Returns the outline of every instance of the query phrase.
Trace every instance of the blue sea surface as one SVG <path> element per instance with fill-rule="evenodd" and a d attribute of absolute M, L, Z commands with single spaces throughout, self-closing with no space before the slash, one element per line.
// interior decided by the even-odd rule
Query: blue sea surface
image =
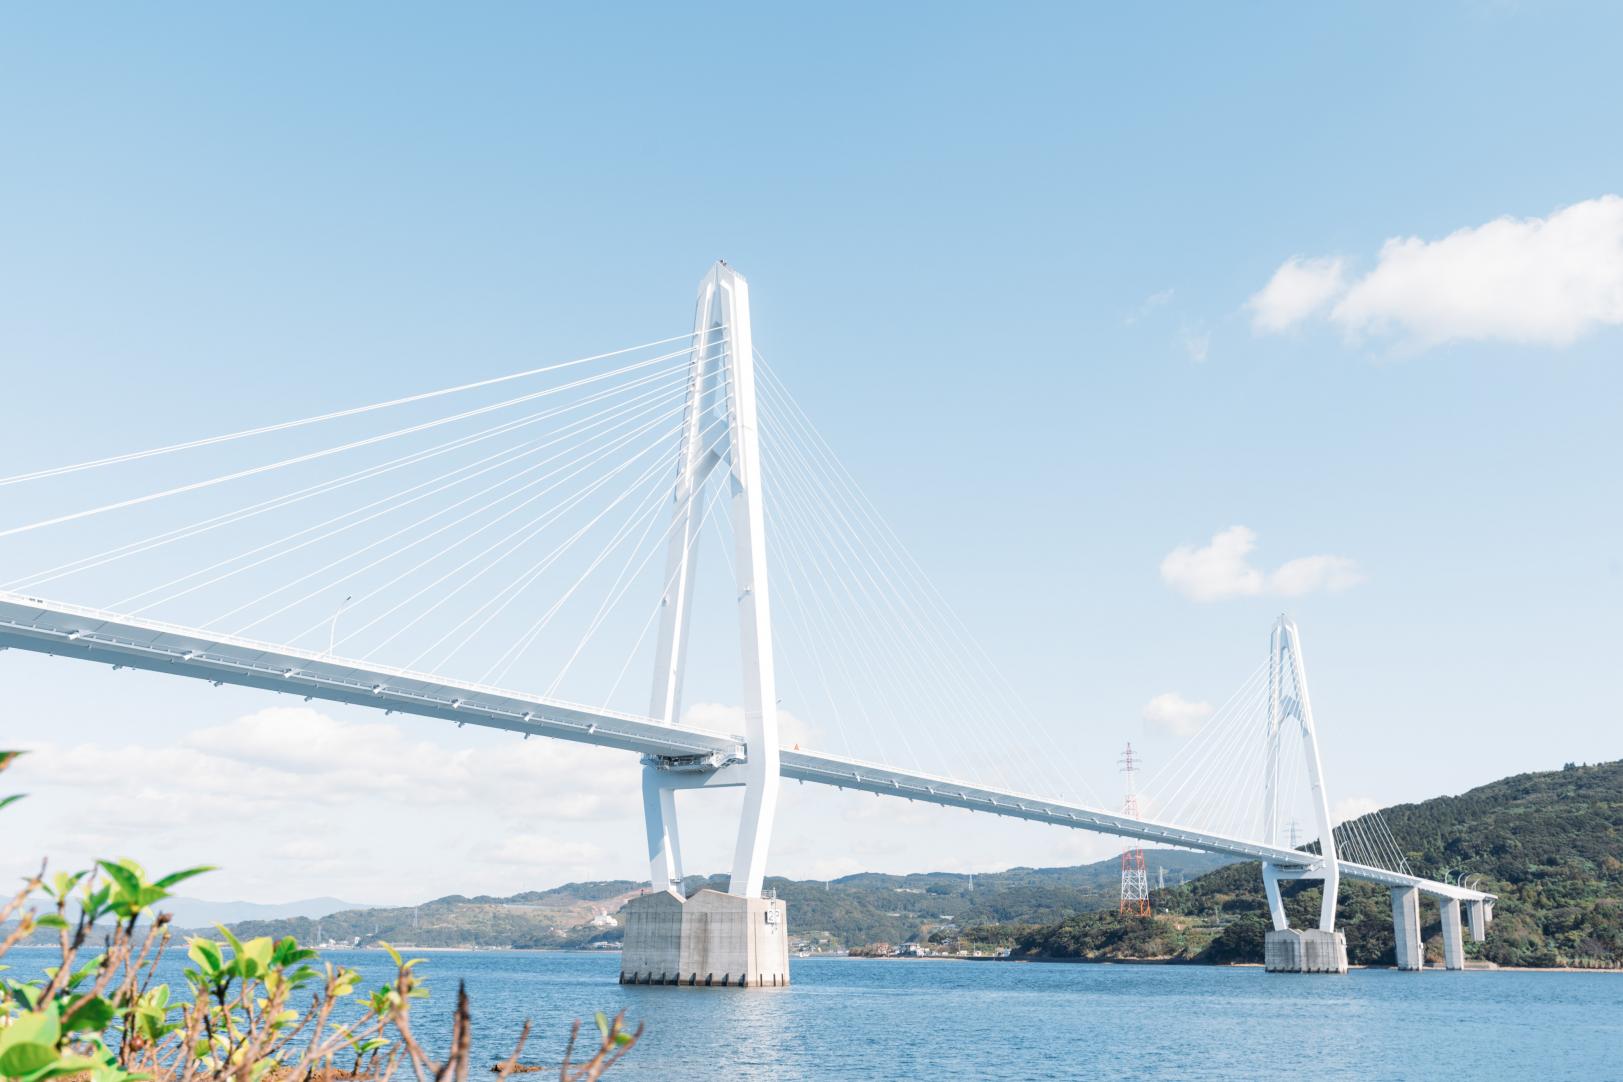
<path fill-rule="evenodd" d="M 421 969 L 433 993 L 414 1010 L 415 1030 L 432 1048 L 443 1049 L 457 982 L 464 981 L 471 999 L 475 1041 L 474 1078 L 507 1054 L 525 1018 L 536 1024 L 525 1062 L 557 1063 L 572 1020 L 582 1018 L 589 1037 L 593 1011 L 622 1011 L 646 1027 L 644 1038 L 608 1077 L 632 1079 L 1106 1079 L 1129 1078 L 1236 1080 L 1279 1078 L 1623 1080 L 1623 973 L 1356 970 L 1343 977 L 1270 975 L 1256 968 L 966 962 L 816 958 L 791 960 L 792 987 L 756 990 L 620 986 L 615 952 L 429 952 Z M 381 984 L 392 974 L 388 956 L 376 951 L 334 951 L 325 955 Z M 51 951 L 13 950 L 13 978 L 49 963 Z M 164 963 L 178 981 L 179 959 Z"/>

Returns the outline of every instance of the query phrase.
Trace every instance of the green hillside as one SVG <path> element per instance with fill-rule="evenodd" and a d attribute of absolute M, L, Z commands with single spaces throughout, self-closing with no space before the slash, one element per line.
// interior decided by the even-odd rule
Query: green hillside
<path fill-rule="evenodd" d="M 926 873 L 909 875 L 859 874 L 824 882 L 769 878 L 765 884 L 788 903 L 795 938 L 834 950 L 878 942 L 900 943 L 915 940 L 947 925 L 999 926 L 1014 922 L 1028 926 L 1116 905 L 1119 887 L 1119 862 L 1112 859 L 1088 865 L 1059 868 L 1020 868 L 985 874 Z M 451 947 L 571 948 L 618 942 L 623 929 L 589 923 L 599 913 L 613 914 L 646 885 L 625 881 L 578 883 L 501 898 L 449 896 L 410 907 L 351 910 L 320 918 L 244 922 L 232 927 L 237 935 L 295 935 L 300 941 Z M 1223 859 L 1203 854 L 1150 850 L 1146 855 L 1152 877 L 1163 867 L 1169 883 L 1195 877 L 1221 865 Z M 706 887 L 726 889 L 725 876 L 694 877 L 684 880 L 687 893 Z"/>
<path fill-rule="evenodd" d="M 1513 776 L 1460 794 L 1386 809 L 1384 817 L 1415 873 L 1430 878 L 1480 876 L 1477 886 L 1500 896 L 1485 944 L 1466 943 L 1466 955 L 1501 965 L 1623 967 L 1623 765 L 1622 761 Z M 1152 893 L 1156 917 L 1124 920 L 1113 913 L 1087 914 L 1023 932 L 1017 939 L 1017 954 L 1035 958 L 1111 959 L 1142 958 L 1210 962 L 1260 962 L 1268 918 L 1257 864 L 1234 864 L 1178 888 Z M 1349 958 L 1354 964 L 1392 964 L 1393 946 L 1389 893 L 1370 884 L 1343 883 L 1339 922 L 1347 934 Z M 1322 891 L 1316 885 L 1294 884 L 1284 891 L 1292 925 L 1313 925 Z M 1435 907 L 1423 902 L 1422 919 L 1430 959 L 1441 959 L 1441 931 Z"/>

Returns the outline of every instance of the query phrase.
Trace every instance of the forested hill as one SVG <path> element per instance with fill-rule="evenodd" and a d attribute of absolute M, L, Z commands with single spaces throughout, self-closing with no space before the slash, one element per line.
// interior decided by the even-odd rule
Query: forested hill
<path fill-rule="evenodd" d="M 1050 868 L 1017 868 L 995 873 L 856 874 L 824 882 L 769 877 L 766 884 L 788 903 L 793 937 L 812 946 L 837 949 L 881 941 L 900 944 L 955 927 L 1047 923 L 1099 908 L 1115 909 L 1119 891 L 1119 861 L 1114 858 L 1088 865 Z M 294 935 L 302 941 L 371 944 L 384 940 L 397 945 L 562 948 L 618 942 L 622 930 L 599 919 L 601 914 L 615 915 L 626 900 L 647 886 L 629 881 L 577 883 L 505 897 L 452 895 L 409 907 L 363 909 L 336 913 L 320 918 L 245 922 L 231 926 L 238 936 Z M 1148 850 L 1146 855 L 1152 884 L 1162 869 L 1169 884 L 1196 877 L 1222 864 L 1222 858 L 1187 852 Z M 703 887 L 726 890 L 726 877 L 689 877 L 683 885 L 689 894 Z"/>
<path fill-rule="evenodd" d="M 1467 955 L 1503 965 L 1554 966 L 1623 966 L 1623 765 L 1622 761 L 1513 776 L 1457 795 L 1387 808 L 1384 817 L 1415 873 L 1433 879 L 1480 875 L 1477 886 L 1500 896 L 1486 943 L 1466 943 Z M 1110 959 L 1140 957 L 1212 962 L 1260 961 L 1267 914 L 1256 864 L 1236 864 L 1152 897 L 1157 915 L 1147 920 L 1124 920 L 1112 914 L 1084 916 L 1024 933 L 1019 950 L 1027 956 Z M 1391 964 L 1393 950 L 1389 894 L 1382 887 L 1343 882 L 1340 911 L 1353 963 Z M 1319 887 L 1300 884 L 1286 890 L 1293 925 L 1310 925 L 1320 897 Z M 1430 901 L 1422 906 L 1429 956 L 1440 959 L 1440 924 Z"/>

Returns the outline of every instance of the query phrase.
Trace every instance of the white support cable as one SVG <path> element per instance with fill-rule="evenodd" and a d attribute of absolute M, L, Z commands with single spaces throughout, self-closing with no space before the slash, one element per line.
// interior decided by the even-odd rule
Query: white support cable
<path fill-rule="evenodd" d="M 204 489 L 297 465 L 450 424 L 573 389 L 665 361 L 688 352 L 684 350 L 636 363 L 615 371 L 582 378 L 571 383 L 543 390 L 366 438 L 190 483 L 113 502 L 92 508 L 60 515 L 23 525 L 0 530 L 0 538 L 21 534 Z"/>
<path fill-rule="evenodd" d="M 1214 760 L 1225 761 L 1227 749 L 1246 728 L 1247 716 L 1253 711 L 1256 698 L 1265 693 L 1263 683 L 1267 668 L 1265 663 L 1259 666 L 1217 713 L 1203 726 L 1197 737 L 1200 742 L 1200 751 L 1185 758 L 1180 754 L 1174 757 L 1174 763 L 1182 758 L 1184 763 L 1168 781 L 1169 787 L 1174 780 L 1178 786 L 1167 796 L 1158 800 L 1163 813 L 1158 816 L 1164 821 L 1181 821 L 1200 793 L 1204 793 L 1214 773 L 1208 767 Z M 1182 803 L 1191 784 L 1196 786 L 1187 803 Z"/>
<path fill-rule="evenodd" d="M 807 594 L 813 598 L 818 611 L 831 631 L 830 641 L 849 645 L 865 638 L 860 623 L 847 610 L 838 606 L 834 609 L 842 618 L 837 628 L 826 601 L 839 606 L 839 596 L 833 588 L 836 582 L 844 588 L 847 599 L 851 599 L 851 591 L 840 572 L 828 559 L 828 551 L 808 543 L 804 561 L 816 572 L 818 582 L 813 586 L 794 544 L 785 545 L 780 542 L 795 536 L 791 531 L 784 531 L 778 547 L 796 561 L 797 570 L 808 576 Z M 854 649 L 852 659 L 865 676 L 861 681 L 854 679 L 842 653 L 836 651 L 833 655 L 847 687 L 868 687 L 882 696 L 887 685 L 874 667 L 873 651 Z M 890 759 L 881 731 L 868 708 L 867 695 L 858 695 L 856 701 L 860 712 L 885 759 Z M 900 740 L 906 755 L 912 759 L 916 770 L 923 770 L 904 726 L 893 726 L 892 731 Z M 781 512 L 785 504 L 780 500 L 778 506 Z"/>
<path fill-rule="evenodd" d="M 377 464 L 260 501 L 52 567 L 5 583 L 1 588 L 12 591 L 32 589 L 47 582 L 145 552 L 317 496 L 323 495 L 463 448 L 554 417 L 660 379 L 669 379 L 680 372 L 653 372 L 619 386 L 601 390 L 559 406 L 543 410 Z"/>
<path fill-rule="evenodd" d="M 1156 774 L 1156 798 L 1164 809 L 1170 811 L 1190 783 L 1203 772 L 1218 747 L 1225 743 L 1230 726 L 1245 724 L 1245 714 L 1257 689 L 1266 676 L 1266 662 L 1258 665 L 1191 737 L 1170 757 L 1165 767 Z"/>
<path fill-rule="evenodd" d="M 491 522 L 460 538 L 408 572 L 416 570 L 505 518 L 560 487 L 611 455 L 664 420 L 674 417 L 678 410 L 669 410 L 640 425 L 632 432 L 614 438 L 609 444 L 592 449 L 586 454 L 530 480 L 513 492 L 502 495 L 357 568 L 345 572 L 342 578 L 353 578 L 389 561 L 524 492 L 530 492 L 547 481 L 556 480 Z M 217 618 L 218 622 L 251 608 L 295 585 L 302 583 L 432 520 L 436 516 L 430 516 L 299 576 L 239 605 Z M 240 629 L 239 634 L 300 605 L 333 588 L 330 583 L 302 595 L 259 617 Z M 575 447 L 551 456 L 521 471 L 519 476 L 579 452 Z M 488 492 L 488 488 L 443 510 L 448 511 Z M 384 584 L 379 590 L 400 581 L 398 577 Z"/>
<path fill-rule="evenodd" d="M 466 534 L 460 535 L 449 544 L 369 591 L 356 600 L 358 604 L 368 600 L 556 490 L 606 459 L 632 440 L 644 434 L 651 425 L 644 425 L 636 432 L 619 437 L 612 443 L 590 453 L 584 460 L 570 464 L 561 471 L 551 471 L 546 477 L 557 479 L 532 493 L 524 500 Z M 318 588 L 245 626 L 244 631 L 329 589 L 331 585 Z M 566 506 L 543 512 L 496 542 L 494 548 L 534 525 L 549 514 L 560 515 L 573 503 L 566 502 Z M 432 531 L 428 536 L 435 536 L 490 509 L 502 501 L 496 500 Z M 344 578 L 352 578 L 392 559 L 395 554 L 387 553 L 362 567 L 345 573 Z M 324 619 L 298 633 L 296 640 L 327 623 Z M 596 489 L 590 488 L 583 493 L 576 493 L 570 500 L 580 499 Z M 404 547 L 409 549 L 427 538 L 420 538 Z"/>
<path fill-rule="evenodd" d="M 847 758 L 856 757 L 842 714 L 830 690 L 829 678 L 804 617 L 805 605 L 799 594 L 798 585 L 792 576 L 782 576 L 779 580 L 787 585 L 791 603 L 774 610 L 774 626 L 787 627 L 806 655 L 810 657 L 816 667 L 820 690 Z M 818 708 L 802 681 L 795 651 L 785 650 L 780 655 L 802 707 L 800 714 L 807 720 L 814 718 Z M 770 505 L 766 510 L 769 538 L 777 535 L 777 520 Z M 775 591 L 774 600 L 783 596 Z"/>
<path fill-rule="evenodd" d="M 811 444 L 857 508 L 870 522 L 878 539 L 890 549 L 898 567 L 908 572 L 919 592 L 939 615 L 941 626 L 951 632 L 968 664 L 979 670 L 983 677 L 1001 686 L 1000 693 L 1024 714 L 1029 728 L 1058 752 L 1052 734 L 1040 723 L 1017 689 L 997 667 L 916 560 L 833 452 L 831 448 L 762 358 L 763 388 L 786 403 L 786 418 L 810 437 Z M 1086 795 L 1097 804 L 1101 803 L 1089 785 L 1076 778 Z"/>
<path fill-rule="evenodd" d="M 480 681 L 485 682 L 490 679 L 490 673 L 500 667 L 495 677 L 496 681 L 504 679 L 511 666 L 534 642 L 548 625 L 555 614 L 613 549 L 612 545 L 605 548 L 557 602 L 547 610 L 543 614 L 527 632 L 509 648 L 510 656 L 505 652 Z M 529 575 L 501 607 L 505 609 L 551 562 Z M 729 435 L 724 429 L 701 454 L 701 458 L 710 453 Z M 701 437 L 715 426 L 725 426 L 725 419 L 719 418 L 700 432 Z M 658 493 L 663 490 L 657 485 L 654 492 Z"/>
<path fill-rule="evenodd" d="M 850 574 L 835 564 L 831 554 L 842 555 L 828 546 L 819 544 L 815 535 L 803 525 L 797 504 L 785 498 L 792 489 L 794 478 L 781 468 L 774 478 L 774 489 L 769 494 L 776 508 L 777 547 L 787 554 L 792 553 L 796 569 L 804 574 L 808 566 L 817 572 L 820 589 L 808 584 L 807 593 L 819 600 L 818 611 L 825 619 L 828 632 L 823 638 L 830 643 L 839 643 L 851 649 L 852 658 L 865 677 L 861 685 L 851 678 L 850 669 L 841 661 L 845 687 L 871 689 L 859 696 L 864 717 L 883 747 L 882 739 L 867 707 L 870 696 L 877 699 L 888 713 L 892 731 L 899 737 L 907 754 L 913 757 L 915 769 L 924 769 L 901 722 L 898 703 L 890 700 L 894 684 L 875 668 L 876 657 L 871 624 L 854 614 L 855 598 L 848 581 Z M 834 583 L 839 584 L 852 607 L 840 606 L 841 595 L 832 589 Z M 831 610 L 823 601 L 832 603 L 841 618 L 836 628 Z M 858 649 L 857 643 L 869 644 Z M 881 751 L 886 759 L 890 753 Z"/>
<path fill-rule="evenodd" d="M 605 559 L 619 548 L 621 542 L 638 523 L 655 521 L 661 502 L 662 485 L 656 478 L 644 496 L 608 542 L 604 543 L 596 557 L 532 627 L 536 636 Z M 437 672 L 476 638 L 480 631 L 502 612 L 588 532 L 595 521 L 567 540 L 538 564 L 534 573 L 517 582 L 511 592 L 480 624 L 445 655 L 431 671 Z M 481 605 L 422 652 L 419 659 L 436 648 L 486 607 Z M 509 645 L 513 660 L 517 660 L 535 639 L 528 632 Z M 488 674 L 495 669 L 493 664 L 478 682 L 493 683 Z M 502 668 L 496 680 L 504 679 L 510 665 Z M 414 660 L 409 667 L 417 667 Z M 500 657 L 507 657 L 507 650 Z"/>
<path fill-rule="evenodd" d="M 668 594 L 681 570 L 679 567 L 668 577 L 637 638 L 605 696 L 601 709 L 607 711 L 620 686 L 664 606 L 664 599 Z M 701 510 L 700 529 L 709 515 L 725 486 L 718 485 Z"/>
<path fill-rule="evenodd" d="M 776 552 L 786 557 L 788 562 L 779 561 L 779 574 L 791 584 L 791 590 L 798 598 L 801 594 L 793 575 L 798 574 L 804 577 L 806 585 L 804 596 L 810 598 L 812 603 L 804 612 L 808 620 L 820 618 L 828 633 L 822 637 L 830 641 L 849 641 L 834 629 L 834 621 L 827 608 L 824 592 L 816 588 L 806 567 L 810 560 L 809 554 L 804 556 L 788 531 L 780 530 L 773 544 Z M 878 747 L 880 758 L 886 760 L 891 758 L 882 733 L 869 710 L 866 696 L 857 695 L 854 702 L 855 709 L 867 731 Z M 847 688 L 860 686 L 847 665 L 844 653 L 836 650 L 830 654 L 834 667 L 838 669 L 837 677 Z M 836 698 L 824 688 L 832 707 Z M 820 664 L 822 654 L 814 653 Z M 781 523 L 781 514 L 774 519 Z"/>
<path fill-rule="evenodd" d="M 435 646 L 506 594 L 505 599 L 475 630 L 447 655 L 441 666 L 463 648 L 479 630 L 521 595 L 528 586 L 624 500 L 655 478 L 662 462 L 657 458 L 623 491 L 590 521 L 530 568 L 477 608 L 438 640 Z M 375 653 L 405 630 L 414 625 L 458 593 L 490 571 L 536 535 L 532 533 L 513 546 L 423 612 L 417 615 L 372 649 L 371 653 Z M 682 431 L 681 426 L 662 436 L 652 447 L 640 453 L 630 461 L 634 461 L 663 445 L 666 440 Z"/>
<path fill-rule="evenodd" d="M 1226 731 L 1227 738 L 1205 765 L 1197 787 L 1189 796 L 1187 810 L 1178 817 L 1179 822 L 1198 822 L 1208 831 L 1225 830 L 1229 799 L 1232 795 L 1236 768 L 1249 751 L 1250 726 L 1244 713 L 1239 713 Z M 1250 706 L 1258 701 L 1260 695 L 1251 700 Z"/>
<path fill-rule="evenodd" d="M 544 693 L 544 697 L 553 697 L 569 671 L 603 623 L 663 544 L 668 544 L 678 522 L 674 515 L 671 521 L 652 547 L 648 548 L 634 569 L 632 565 L 638 554 L 644 552 L 644 545 L 656 519 L 651 516 L 642 536 L 633 544 L 631 552 L 588 625 L 586 631 Z M 504 677 L 507 669 L 501 670 Z"/>
<path fill-rule="evenodd" d="M 890 595 L 907 604 L 889 576 L 881 567 L 879 575 L 884 587 L 874 577 L 872 564 L 864 562 L 860 549 L 850 539 L 856 528 L 835 501 L 829 486 L 816 479 L 806 456 L 790 454 L 793 446 L 786 441 L 776 446 L 784 469 L 779 471 L 780 489 L 799 490 L 804 498 L 786 505 L 798 518 L 818 524 L 815 532 L 834 545 L 813 545 L 818 552 L 835 551 L 847 568 L 859 568 L 895 621 L 894 638 L 910 640 L 919 652 L 902 655 L 919 681 L 919 692 L 929 699 L 953 742 L 965 750 L 958 727 L 953 723 L 954 713 L 947 704 L 948 690 L 963 670 L 945 666 L 938 666 L 934 675 L 923 673 L 919 663 L 937 655 L 919 641 L 915 629 L 928 623 L 915 615 L 899 613 Z M 965 755 L 966 763 L 984 759 L 996 770 L 1006 787 L 1009 783 L 999 758 L 982 746 L 973 757 Z M 870 642 L 878 638 L 878 630 L 867 612 L 860 618 L 847 623 L 868 630 Z M 983 718 L 995 717 L 997 712 L 988 701 L 970 712 Z M 850 575 L 830 561 L 830 568 L 843 584 Z M 911 717 L 919 715 L 918 705 L 903 701 Z M 970 739 L 978 743 L 984 731 L 971 727 Z M 830 528 L 836 519 L 848 531 L 842 535 Z M 881 643 L 873 650 L 862 651 L 863 658 L 883 652 Z M 801 513 L 800 505 L 817 505 L 816 513 Z M 973 698 L 975 689 L 967 686 L 960 698 Z M 880 689 L 888 688 L 894 681 L 887 679 L 880 682 Z M 808 541 L 814 530 L 804 529 Z M 1034 791 L 1039 787 L 1027 784 L 1024 788 Z M 849 636 L 836 636 L 844 642 Z"/>
<path fill-rule="evenodd" d="M 130 597 L 112 606 L 134 616 L 298 551 L 400 510 L 564 441 L 585 437 L 587 443 L 631 420 L 639 419 L 681 395 L 681 387 L 665 389 L 652 403 L 621 404 L 564 427 L 587 425 L 574 432 L 560 431 L 547 440 L 524 443 L 437 476 L 259 546 Z M 421 518 L 346 555 L 340 560 L 288 581 L 251 603 L 256 603 L 424 524 L 495 489 L 501 487 L 579 449 L 579 445 L 538 461 Z M 275 549 L 268 555 L 168 594 L 135 609 L 125 609 L 129 602 L 207 572 L 268 550 Z M 286 547 L 277 548 L 301 536 L 331 526 L 335 528 Z M 219 617 L 227 620 L 246 604 Z"/>
<path fill-rule="evenodd" d="M 424 654 L 436 648 L 446 639 L 482 613 L 486 613 L 481 622 L 444 656 L 433 671 L 437 672 L 473 641 L 482 630 L 522 595 L 525 590 L 594 527 L 614 504 L 534 563 L 442 635 Z M 656 461 L 633 482 L 631 491 L 653 484 L 612 540 L 604 546 L 597 559 L 575 582 L 576 589 L 604 557 L 616 548 L 622 534 L 643 516 L 656 514 L 663 483 L 657 477 L 660 463 Z M 526 639 L 520 635 L 478 681 L 486 684 L 499 663 L 517 647 L 521 653 Z M 561 605 L 561 601 L 540 621 L 543 625 Z"/>
<path fill-rule="evenodd" d="M 202 438 L 137 452 L 132 452 L 0 478 L 1 487 L 169 454 L 311 425 L 477 389 L 594 362 L 694 337 L 692 331 L 618 350 L 428 392 L 424 392 L 358 407 L 353 407 L 300 419 L 261 426 L 232 433 Z"/>
<path fill-rule="evenodd" d="M 802 644 L 811 652 L 810 640 L 803 630 L 804 624 L 799 618 L 798 594 L 792 576 L 782 575 L 774 579 L 774 598 L 780 597 L 776 586 L 785 584 L 796 597 L 795 604 L 773 609 L 774 630 L 791 627 Z M 792 683 L 800 701 L 811 707 L 812 701 L 802 683 L 791 651 L 784 648 L 787 644 L 782 638 L 776 642 L 776 661 Z M 715 516 L 710 521 L 717 544 L 723 553 L 732 551 L 734 544 L 731 527 L 725 516 Z M 830 699 L 830 712 L 833 717 L 837 734 L 848 758 L 857 757 L 836 706 Z M 783 537 L 772 507 L 765 507 L 768 537 L 776 548 Z M 731 582 L 736 592 L 738 583 L 734 566 L 729 560 L 726 564 Z M 809 722 L 812 716 L 808 711 L 793 711 L 802 722 Z M 825 677 L 824 697 L 830 698 Z M 800 750 L 797 742 L 793 750 Z"/>
<path fill-rule="evenodd" d="M 946 644 L 921 642 L 919 631 L 932 623 L 920 617 L 898 589 L 891 575 L 884 568 L 864 559 L 865 549 L 853 541 L 858 528 L 840 505 L 829 485 L 815 476 L 805 456 L 789 456 L 785 462 L 793 466 L 792 479 L 814 498 L 803 501 L 810 506 L 821 495 L 817 514 L 806 514 L 819 533 L 849 554 L 848 567 L 860 568 L 874 595 L 880 599 L 892 622 L 888 636 L 881 636 L 871 614 L 864 610 L 857 626 L 873 629 L 872 639 L 890 638 L 911 643 L 913 651 L 900 653 L 917 682 L 915 694 L 926 700 L 964 762 L 987 762 L 1005 787 L 1035 792 L 1041 789 L 1030 776 L 1022 786 L 1011 785 L 1003 766 L 1011 757 L 985 741 L 989 728 L 984 722 L 999 715 L 997 707 L 981 690 L 964 681 L 964 666 L 950 662 Z M 966 702 L 968 714 L 957 714 L 951 706 L 952 701 Z M 1029 749 L 1016 748 L 1016 759 L 1024 755 L 1028 769 L 1032 766 Z M 831 528 L 836 519 L 846 532 L 840 533 Z M 876 643 L 875 654 L 882 652 L 882 643 Z"/>
<path fill-rule="evenodd" d="M 1259 688 L 1226 727 L 1224 738 L 1204 765 L 1196 786 L 1173 819 L 1181 823 L 1196 822 L 1211 832 L 1226 828 L 1226 798 L 1232 793 L 1228 787 L 1236 774 L 1236 764 L 1251 755 L 1249 717 L 1265 698 L 1265 692 Z"/>
<path fill-rule="evenodd" d="M 1249 700 L 1256 683 L 1266 675 L 1267 662 L 1260 663 L 1182 746 L 1168 760 L 1164 767 L 1154 774 L 1154 790 L 1147 788 L 1143 795 L 1149 795 L 1164 814 L 1157 817 L 1166 819 L 1185 788 L 1207 760 L 1212 746 L 1218 742 L 1217 734 L 1225 729 L 1241 712 L 1241 704 Z"/>
<path fill-rule="evenodd" d="M 890 612 L 898 640 L 905 639 L 913 644 L 917 652 L 900 654 L 918 682 L 917 690 L 927 701 L 933 699 L 938 721 L 966 763 L 977 761 L 965 746 L 942 689 L 950 685 L 939 669 L 934 676 L 921 672 L 920 663 L 928 656 L 914 631 L 914 622 L 901 617 L 848 536 L 831 529 L 834 520 L 827 514 L 802 516 L 800 503 L 788 502 L 784 507 L 797 518 L 796 525 L 806 534 L 819 534 L 827 544 L 814 546 L 819 551 L 836 554 L 847 569 L 860 568 L 869 585 Z M 793 469 L 780 470 L 776 480 L 779 493 L 798 484 L 802 496 L 819 492 L 815 480 L 807 475 L 803 462 L 786 455 L 778 463 Z M 879 657 L 884 651 L 884 644 L 875 621 L 870 618 L 851 621 L 873 647 L 860 652 L 862 657 Z M 904 710 L 917 716 L 919 703 L 904 697 L 895 701 L 892 719 L 900 724 Z M 830 566 L 855 605 L 856 599 L 847 580 L 854 577 L 849 571 L 835 567 L 831 559 Z M 842 510 L 824 503 L 823 510 L 832 512 L 848 532 L 853 528 Z M 895 683 L 892 673 L 880 677 L 881 694 Z M 980 757 L 987 758 L 982 748 Z"/>
<path fill-rule="evenodd" d="M 463 588 L 475 581 L 536 535 L 541 529 L 555 521 L 632 465 L 662 445 L 666 439 L 676 434 L 678 427 L 660 435 L 650 446 L 622 463 L 578 493 L 514 530 L 396 603 L 343 637 L 340 642 L 351 639 L 392 615 L 424 593 L 436 587 L 503 545 L 518 538 L 509 548 L 474 576 L 396 630 L 385 642 L 389 641 L 433 611 Z M 546 494 L 544 490 L 469 534 L 458 539 L 453 545 L 421 562 L 365 595 L 362 599 L 371 597 L 453 549 Z M 366 661 L 383 644 L 379 644 L 361 658 Z M 300 634 L 306 634 L 322 626 L 323 620 Z M 576 473 L 587 467 L 581 466 Z"/>
<path fill-rule="evenodd" d="M 545 571 L 545 566 L 550 566 L 550 560 L 556 557 L 549 553 L 549 556 L 544 556 L 541 561 L 537 561 L 536 565 L 532 565 L 524 576 L 513 577 L 515 578 L 505 587 L 476 608 L 459 623 L 438 640 L 433 646 L 437 646 L 450 634 L 467 625 L 467 621 L 472 620 L 478 616 L 493 605 L 497 606 L 480 621 L 479 625 L 459 642 L 451 650 L 450 654 L 446 654 L 440 661 L 438 668 L 442 668 L 472 641 L 493 620 L 518 598 L 534 579 L 541 571 Z M 656 459 L 636 482 L 633 482 L 633 488 L 642 483 L 644 479 L 656 475 L 661 465 L 661 459 Z M 683 418 L 682 425 L 669 435 L 676 435 L 687 430 L 687 406 L 683 406 L 682 412 Z M 561 556 L 563 551 L 578 540 L 579 534 L 567 541 L 565 547 L 557 554 Z M 495 669 L 495 665 L 485 670 L 485 676 L 489 676 Z M 655 486 L 654 492 L 659 492 L 659 487 Z M 502 657 L 506 657 L 506 652 L 503 652 Z M 502 599 L 505 594 L 505 600 Z M 500 605 L 496 604 L 500 601 Z"/>
<path fill-rule="evenodd" d="M 1410 866 L 1402 847 L 1391 830 L 1390 826 L 1382 813 L 1381 818 L 1381 825 L 1386 834 L 1398 862 L 1397 870 L 1405 874 L 1412 874 Z"/>
<path fill-rule="evenodd" d="M 658 520 L 659 503 L 655 504 L 655 513 L 648 516 L 641 535 L 632 544 L 628 556 L 590 620 L 582 637 L 543 693 L 544 698 L 557 698 L 558 689 L 575 663 L 605 621 L 658 550 L 658 544 L 668 539 L 674 531 L 674 519 L 651 547 L 647 540 Z M 641 553 L 646 553 L 640 562 L 636 557 Z M 656 487 L 656 494 L 662 490 Z"/>
<path fill-rule="evenodd" d="M 605 544 L 584 571 L 574 579 L 561 596 L 552 602 L 526 632 L 514 642 L 498 661 L 493 683 L 502 683 L 514 664 L 532 647 L 554 618 L 608 557 L 619 550 L 620 544 L 636 523 L 646 520 L 651 527 L 662 504 L 664 485 L 656 483 L 651 490 L 651 498 L 644 501 L 626 522 L 620 531 Z M 539 573 L 529 579 L 527 585 L 539 578 Z M 550 562 L 541 571 L 551 567 Z M 504 602 L 503 609 L 510 602 Z"/>
<path fill-rule="evenodd" d="M 806 656 L 810 656 L 816 669 L 821 693 L 847 759 L 857 757 L 842 714 L 830 690 L 829 678 L 803 616 L 804 605 L 793 577 L 784 575 L 778 581 L 787 585 L 790 603 L 774 609 L 774 626 L 787 628 Z M 794 688 L 799 716 L 808 722 L 816 718 L 819 707 L 805 687 L 797 660 L 802 654 L 786 649 L 779 652 L 779 658 Z M 769 506 L 766 515 L 769 537 L 776 536 L 777 520 Z M 774 601 L 783 595 L 775 592 Z"/>

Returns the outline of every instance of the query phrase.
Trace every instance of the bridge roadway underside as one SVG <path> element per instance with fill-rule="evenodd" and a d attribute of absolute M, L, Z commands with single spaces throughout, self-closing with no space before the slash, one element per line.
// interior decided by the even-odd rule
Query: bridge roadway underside
<path fill-rule="evenodd" d="M 681 726 L 497 688 L 235 638 L 201 630 L 0 592 L 0 646 L 276 692 L 614 748 L 700 770 L 746 759 L 747 749 L 741 736 Z M 1270 863 L 1297 876 L 1311 876 L 1317 855 L 989 787 L 823 754 L 786 748 L 780 751 L 780 774 L 785 778 L 1100 833 Z M 1414 887 L 1444 899 L 1478 902 L 1490 896 L 1456 886 L 1342 861 L 1340 874 L 1393 887 Z"/>

